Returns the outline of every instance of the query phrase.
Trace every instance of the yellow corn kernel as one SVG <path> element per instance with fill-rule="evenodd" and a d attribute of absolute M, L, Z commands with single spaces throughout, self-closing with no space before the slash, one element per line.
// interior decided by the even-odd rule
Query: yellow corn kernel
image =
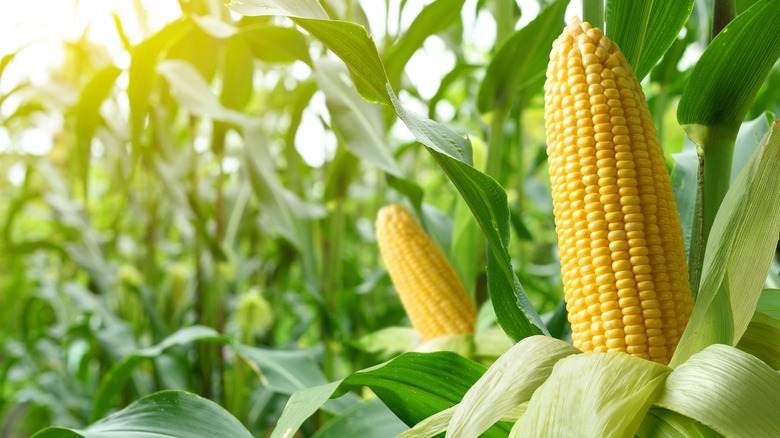
<path fill-rule="evenodd" d="M 424 340 L 449 335 L 474 333 L 476 316 L 475 306 L 446 257 L 435 242 L 429 237 L 407 210 L 397 205 L 389 205 L 379 211 L 376 226 L 377 239 L 385 264 L 413 326 Z"/>
<path fill-rule="evenodd" d="M 667 364 L 688 321 L 693 305 L 680 223 L 664 158 L 643 92 L 630 66 L 617 46 L 599 30 L 576 18 L 553 44 L 545 86 L 545 121 L 556 230 L 558 234 L 565 296 L 574 345 L 584 351 L 618 351 Z"/>

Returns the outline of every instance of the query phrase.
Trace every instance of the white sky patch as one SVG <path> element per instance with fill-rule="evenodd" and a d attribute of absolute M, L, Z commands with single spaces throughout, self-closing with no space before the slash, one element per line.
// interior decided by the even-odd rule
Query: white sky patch
<path fill-rule="evenodd" d="M 426 101 L 432 98 L 438 89 L 442 79 L 455 65 L 455 56 L 446 48 L 445 43 L 439 38 L 435 36 L 426 39 L 422 50 L 418 50 L 412 57 L 407 65 L 407 75 L 410 81 Z"/>
<path fill-rule="evenodd" d="M 333 131 L 326 131 L 320 118 L 329 120 L 325 103 L 325 99 L 324 95 L 321 91 L 317 91 L 313 96 L 309 104 L 303 113 L 300 125 L 296 133 L 295 140 L 295 148 L 309 166 L 316 168 L 321 167 L 326 160 L 334 156 L 337 144 L 337 140 Z"/>

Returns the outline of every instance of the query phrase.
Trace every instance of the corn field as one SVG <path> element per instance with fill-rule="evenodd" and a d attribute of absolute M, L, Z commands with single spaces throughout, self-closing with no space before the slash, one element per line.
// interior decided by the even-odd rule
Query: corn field
<path fill-rule="evenodd" d="M 0 438 L 219 437 L 780 437 L 780 118 L 780 0 L 205 0 L 100 2 L 45 0 L 26 6 L 33 17 L 49 15 L 50 29 L 35 28 L 22 18 L 23 6 L 0 6 Z"/>

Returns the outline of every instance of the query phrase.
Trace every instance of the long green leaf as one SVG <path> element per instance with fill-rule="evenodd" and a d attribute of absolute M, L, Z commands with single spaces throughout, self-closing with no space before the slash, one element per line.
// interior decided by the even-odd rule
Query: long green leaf
<path fill-rule="evenodd" d="M 557 363 L 548 379 L 533 395 L 519 427 L 520 436 L 538 437 L 547 436 L 568 436 L 576 432 L 581 436 L 633 437 L 672 369 L 644 359 L 637 358 L 621 353 L 572 354 Z"/>
<path fill-rule="evenodd" d="M 688 438 L 692 437 L 703 438 L 720 438 L 723 436 L 698 422 L 676 412 L 653 406 L 645 417 L 637 433 L 638 438 Z"/>
<path fill-rule="evenodd" d="M 654 1 L 647 1 L 637 2 L 629 0 L 607 0 L 606 13 L 606 35 L 619 46 L 621 51 L 630 65 L 636 70 L 648 29 L 652 8 Z"/>
<path fill-rule="evenodd" d="M 562 32 L 564 15 L 569 0 L 558 0 L 546 8 L 527 25 L 509 36 L 495 55 L 488 66 L 477 97 L 477 105 L 480 112 L 487 113 L 510 102 L 512 97 L 535 79 L 543 76 L 549 60 L 549 49 L 555 39 Z"/>
<path fill-rule="evenodd" d="M 491 295 L 500 324 L 514 340 L 519 340 L 530 335 L 547 333 L 546 329 L 536 313 L 521 286 L 513 270 L 507 246 L 509 237 L 509 211 L 505 192 L 496 181 L 471 166 L 471 145 L 468 139 L 441 124 L 406 110 L 396 98 L 389 84 L 375 45 L 363 27 L 353 23 L 302 17 L 298 16 L 291 19 L 318 39 L 346 63 L 363 98 L 382 102 L 390 106 L 407 126 L 419 142 L 426 146 L 469 205 L 495 254 L 488 258 Z M 265 0 L 247 0 L 245 4 L 261 4 Z M 290 3 L 298 4 L 304 0 Z"/>
<path fill-rule="evenodd" d="M 695 0 L 653 0 L 648 23 L 638 62 L 635 66 L 635 74 L 640 81 L 649 73 L 667 51 L 677 38 L 680 32 L 688 20 L 695 4 Z"/>
<path fill-rule="evenodd" d="M 780 429 L 780 420 L 777 409 L 780 404 L 780 375 L 770 367 L 753 356 L 735 348 L 723 345 L 712 345 L 691 358 L 672 372 L 667 379 L 663 392 L 655 404 L 694 419 L 726 436 L 765 437 L 775 436 Z"/>
<path fill-rule="evenodd" d="M 673 367 L 682 363 L 694 354 L 715 343 L 735 345 L 743 334 L 753 314 L 775 250 L 780 227 L 780 177 L 777 170 L 780 165 L 780 123 L 775 122 L 770 132 L 727 194 L 714 222 L 712 232 L 706 248 L 700 291 L 691 319 L 672 360 Z"/>
<path fill-rule="evenodd" d="M 756 312 L 750 322 L 744 334 L 737 345 L 740 350 L 747 352 L 760 359 L 771 367 L 776 370 L 780 370 L 780 320 L 779 320 L 761 312 Z"/>
<path fill-rule="evenodd" d="M 402 422 L 378 399 L 370 399 L 351 408 L 322 426 L 311 438 L 338 438 L 350 436 L 358 436 L 368 438 L 382 438 L 396 436 L 409 428 Z"/>
<path fill-rule="evenodd" d="M 280 419 L 272 435 L 273 438 L 292 436 L 307 417 L 311 415 L 330 397 L 338 397 L 357 387 L 368 386 L 402 421 L 411 426 L 458 403 L 466 392 L 481 376 L 485 371 L 483 366 L 450 352 L 426 353 L 406 353 L 382 365 L 355 373 L 341 381 L 302 390 L 293 394 Z M 506 436 L 507 430 L 492 427 L 487 436 Z"/>
<path fill-rule="evenodd" d="M 680 100 L 677 115 L 679 123 L 685 127 L 692 139 L 698 144 L 702 144 L 703 139 L 697 138 L 706 134 L 701 127 L 717 127 L 735 135 L 747 112 L 752 101 L 771 68 L 780 57 L 780 35 L 775 24 L 780 20 L 780 2 L 772 0 L 761 0 L 741 14 L 722 30 L 705 51 L 697 63 Z"/>
<path fill-rule="evenodd" d="M 776 319 L 780 320 L 780 289 L 764 289 L 759 299 L 756 310 L 764 313 Z"/>
<path fill-rule="evenodd" d="M 52 427 L 45 429 L 33 436 L 37 438 L 68 438 L 72 437 L 95 438 L 114 438 L 118 437 L 133 438 L 151 437 L 190 438 L 251 438 L 252 436 L 241 423 L 223 408 L 212 401 L 181 391 L 162 391 L 143 398 L 83 430 Z"/>

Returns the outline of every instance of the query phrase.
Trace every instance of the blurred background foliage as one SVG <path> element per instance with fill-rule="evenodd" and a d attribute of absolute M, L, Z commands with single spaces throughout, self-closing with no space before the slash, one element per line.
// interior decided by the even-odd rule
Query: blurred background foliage
<path fill-rule="evenodd" d="M 480 308 L 480 327 L 493 325 L 492 306 L 486 305 L 485 242 L 469 210 L 443 174 L 388 108 L 361 100 L 345 67 L 286 17 L 244 17 L 230 13 L 222 0 L 179 0 L 163 7 L 136 0 L 125 10 L 96 18 L 48 53 L 32 40 L 0 54 L 0 371 L 0 437 L 24 437 L 49 424 L 80 427 L 147 394 L 164 389 L 184 389 L 218 402 L 258 435 L 273 427 L 290 394 L 298 389 L 343 377 L 387 358 L 387 351 L 401 351 L 414 341 L 397 336 L 364 338 L 388 327 L 409 325 L 380 259 L 372 226 L 377 210 L 391 201 L 411 207 L 447 254 Z M 563 21 L 580 10 L 579 2 L 481 0 L 387 1 L 323 0 L 329 16 L 363 24 L 376 41 L 390 81 L 406 106 L 468 134 L 474 146 L 474 163 L 507 189 L 511 214 L 511 254 L 516 273 L 538 312 L 557 321 L 549 329 L 565 338 L 560 273 L 546 165 L 541 75 L 512 84 L 510 66 L 497 61 L 502 49 L 524 57 L 528 40 L 542 48 L 544 65 L 551 38 L 517 35 L 543 11 L 550 15 L 552 36 L 558 34 Z M 670 163 L 677 157 L 696 160 L 690 144 L 675 119 L 676 105 L 692 66 L 708 42 L 710 1 L 699 1 L 679 38 L 643 83 Z M 761 118 L 766 110 L 780 113 L 780 69 L 776 65 L 755 100 L 749 119 Z M 68 14 L 83 21 L 87 2 L 73 2 Z M 308 435 L 330 419 L 321 413 L 303 428 Z M 343 399 L 330 408 L 340 412 L 358 401 Z M 2 5 L 4 20 L 14 20 L 13 6 Z M 57 63 L 41 67 L 40 58 L 49 53 Z M 372 403 L 366 412 L 388 412 L 382 404 Z M 740 11 L 752 2 L 736 2 Z"/>

